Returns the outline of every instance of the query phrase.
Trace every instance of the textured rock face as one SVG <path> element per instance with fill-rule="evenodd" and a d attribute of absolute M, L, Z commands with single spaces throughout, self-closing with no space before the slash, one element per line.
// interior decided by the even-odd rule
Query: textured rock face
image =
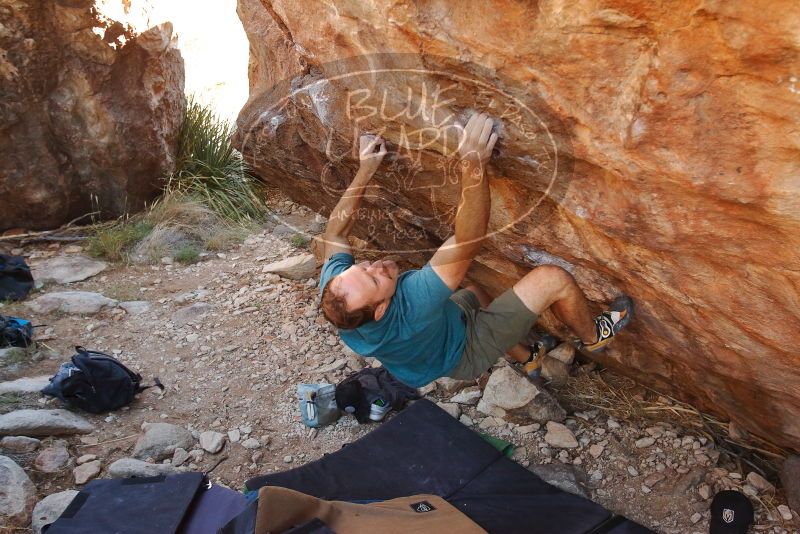
<path fill-rule="evenodd" d="M 133 37 L 118 23 L 98 21 L 93 11 L 93 0 L 57 0 L 53 1 L 17 0 L 0 5 L 0 181 L 0 230 L 11 227 L 50 228 L 99 208 L 103 218 L 138 209 L 158 191 L 160 179 L 173 168 L 179 128 L 185 104 L 183 63 L 179 52 L 172 44 L 172 27 L 168 22 Z"/>
<path fill-rule="evenodd" d="M 800 370 L 795 363 L 800 324 L 796 309 L 800 293 L 800 158 L 796 125 L 800 115 L 800 44 L 796 38 L 800 15 L 793 2 L 673 2 L 667 11 L 655 3 L 637 1 L 587 2 L 493 2 L 477 8 L 474 3 L 377 1 L 368 8 L 352 0 L 298 3 L 281 0 L 239 0 L 239 13 L 251 41 L 250 100 L 239 116 L 238 144 L 261 176 L 319 212 L 328 213 L 356 168 L 351 145 L 355 130 L 380 132 L 388 141 L 390 155 L 373 181 L 383 189 L 369 199 L 354 232 L 373 249 L 398 250 L 417 265 L 428 255 L 420 250 L 441 243 L 458 197 L 455 182 L 425 189 L 452 169 L 446 154 L 453 141 L 418 143 L 408 152 L 410 131 L 451 123 L 469 109 L 485 109 L 505 122 L 489 171 L 493 194 L 492 229 L 504 229 L 490 239 L 469 277 L 497 293 L 537 264 L 554 263 L 566 267 L 597 305 L 624 291 L 638 302 L 638 319 L 622 339 L 598 359 L 644 382 L 729 417 L 758 434 L 783 445 L 800 447 Z M 406 110 L 406 102 L 423 103 L 421 76 L 374 74 L 380 70 L 410 63 L 432 72 L 430 80 L 456 84 L 435 107 L 427 92 L 428 116 Z M 331 65 L 337 59 L 378 52 L 406 53 L 417 59 L 378 56 Z M 360 67 L 369 75 L 335 77 Z"/>

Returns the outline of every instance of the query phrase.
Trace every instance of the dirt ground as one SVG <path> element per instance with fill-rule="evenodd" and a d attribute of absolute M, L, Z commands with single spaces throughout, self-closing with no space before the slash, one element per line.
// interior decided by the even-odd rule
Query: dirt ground
<path fill-rule="evenodd" d="M 0 371 L 0 380 L 54 373 L 79 345 L 113 354 L 149 380 L 158 375 L 167 390 L 147 389 L 131 406 L 106 416 L 88 416 L 97 429 L 89 436 L 66 438 L 74 461 L 57 474 L 40 473 L 32 467 L 32 458 L 16 457 L 35 482 L 40 497 L 75 486 L 72 475 L 75 458 L 91 452 L 106 465 L 130 454 L 143 422 L 170 422 L 197 431 L 216 430 L 223 433 L 238 429 L 242 438 L 238 443 L 228 441 L 220 454 L 205 454 L 190 467 L 205 471 L 224 458 L 210 475 L 216 482 L 238 489 L 253 475 L 283 470 L 313 461 L 368 433 L 375 425 L 359 425 L 351 416 L 343 417 L 334 425 L 311 431 L 298 422 L 295 385 L 302 382 L 338 382 L 350 373 L 372 363 L 359 358 L 343 346 L 333 330 L 318 313 L 316 279 L 295 281 L 262 272 L 264 264 L 308 251 L 304 245 L 294 246 L 286 229 L 271 224 L 226 253 L 210 254 L 190 266 L 118 264 L 83 282 L 39 288 L 28 300 L 47 292 L 67 290 L 93 291 L 120 301 L 148 300 L 151 310 L 136 316 L 116 307 L 94 315 L 32 314 L 23 303 L 4 304 L 0 314 L 22 316 L 47 326 L 37 329 L 41 349 L 28 361 L 7 363 Z M 590 396 L 583 400 L 575 394 L 562 401 L 569 412 L 567 424 L 581 444 L 575 449 L 560 449 L 547 445 L 544 425 L 509 423 L 480 413 L 473 405 L 458 405 L 462 422 L 516 444 L 514 459 L 523 465 L 556 464 L 571 466 L 590 498 L 661 533 L 707 533 L 710 497 L 722 487 L 742 488 L 751 469 L 722 453 L 702 434 L 673 421 L 612 418 Z M 752 498 L 758 509 L 755 532 L 800 532 L 797 516 L 786 522 L 775 509 L 786 500 L 770 489 Z M 56 255 L 79 253 L 79 246 L 54 244 L 29 246 L 22 251 L 30 265 Z M 1 413 L 21 407 L 57 406 L 59 402 L 36 395 L 0 397 Z M 319 221 L 306 211 L 282 204 L 277 210 L 311 231 L 319 231 Z M 570 380 L 575 386 L 598 377 L 593 365 L 574 365 Z M 206 312 L 183 324 L 175 312 L 203 302 Z M 426 394 L 435 401 L 447 401 L 454 395 L 439 387 Z M 257 438 L 263 447 L 254 451 L 244 448 L 240 441 L 248 436 Z M 637 439 L 653 437 L 653 445 L 637 447 Z"/>

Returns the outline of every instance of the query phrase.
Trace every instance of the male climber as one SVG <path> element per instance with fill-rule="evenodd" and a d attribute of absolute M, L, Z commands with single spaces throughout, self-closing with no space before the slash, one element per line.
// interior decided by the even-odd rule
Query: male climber
<path fill-rule="evenodd" d="M 455 219 L 455 234 L 444 243 L 422 269 L 402 272 L 393 260 L 355 263 L 347 238 L 366 188 L 386 153 L 385 143 L 378 137 L 360 136 L 360 167 L 354 179 L 332 212 L 324 234 L 326 260 L 320 276 L 321 308 L 326 318 L 338 328 L 342 340 L 358 354 L 377 358 L 390 373 L 409 386 L 420 387 L 442 376 L 465 380 L 477 378 L 505 354 L 520 364 L 526 373 L 536 377 L 543 352 L 523 343 L 538 316 L 548 308 L 580 338 L 583 348 L 589 351 L 601 350 L 629 321 L 633 311 L 632 301 L 626 297 L 617 298 L 607 311 L 593 318 L 587 300 L 571 275 L 560 267 L 549 265 L 536 267 L 513 286 L 494 300 L 482 289 L 474 285 L 458 290 L 486 235 L 490 212 L 490 190 L 485 168 L 497 139 L 492 120 L 484 114 L 473 114 L 461 133 L 458 151 L 462 159 L 461 196 Z"/>

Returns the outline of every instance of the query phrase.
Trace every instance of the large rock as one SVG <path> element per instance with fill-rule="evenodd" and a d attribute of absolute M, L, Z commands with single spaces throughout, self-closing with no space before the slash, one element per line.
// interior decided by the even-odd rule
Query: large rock
<path fill-rule="evenodd" d="M 168 464 L 155 464 L 146 462 L 132 458 L 122 458 L 112 463 L 107 470 L 109 475 L 113 478 L 142 477 L 147 477 L 156 476 L 164 474 L 175 474 L 176 468 Z"/>
<path fill-rule="evenodd" d="M 161 460 L 172 456 L 177 448 L 191 449 L 194 443 L 194 439 L 191 432 L 183 427 L 168 423 L 145 423 L 141 426 L 145 433 L 136 441 L 133 452 L 133 457 L 142 460 L 148 459 Z"/>
<path fill-rule="evenodd" d="M 104 21 L 96 15 L 93 0 L 21 0 L 5 4 L 0 16 L 3 30 L 0 39 L 0 99 L 4 104 L 0 110 L 0 208 L 0 230 L 11 227 L 50 228 L 93 211 L 96 217 L 110 218 L 139 209 L 159 192 L 162 177 L 174 168 L 178 135 L 185 106 L 183 61 L 173 41 L 171 23 L 165 23 L 136 35 L 114 21 Z"/>
<path fill-rule="evenodd" d="M 537 465 L 529 467 L 529 470 L 546 482 L 562 490 L 585 498 L 589 498 L 587 490 L 587 477 L 585 471 L 577 466 L 573 466 L 557 463 Z"/>
<path fill-rule="evenodd" d="M 50 375 L 43 375 L 41 376 L 20 378 L 12 381 L 0 382 L 0 394 L 17 393 L 33 393 L 38 392 L 44 387 L 49 384 Z"/>
<path fill-rule="evenodd" d="M 75 282 L 84 280 L 101 272 L 107 268 L 106 262 L 91 259 L 81 255 L 65 255 L 48 259 L 37 265 L 32 269 L 32 273 L 35 280 L 39 282 L 54 282 L 60 284 Z"/>
<path fill-rule="evenodd" d="M 375 131 L 387 138 L 390 154 L 374 178 L 353 230 L 365 249 L 389 250 L 420 266 L 452 231 L 453 211 L 459 200 L 454 122 L 470 109 L 485 110 L 503 120 L 501 137 L 489 167 L 492 194 L 491 227 L 494 231 L 469 275 L 497 295 L 534 266 L 553 263 L 569 270 L 598 308 L 618 293 L 629 293 L 638 303 L 638 316 L 632 327 L 604 352 L 591 356 L 641 381 L 711 411 L 726 414 L 760 436 L 791 448 L 800 443 L 800 370 L 796 362 L 800 316 L 796 313 L 800 280 L 800 208 L 796 125 L 800 117 L 798 73 L 800 11 L 793 0 L 702 3 L 678 0 L 665 12 L 657 2 L 634 1 L 600 4 L 589 0 L 484 4 L 377 0 L 366 7 L 356 0 L 332 0 L 321 10 L 318 2 L 239 0 L 238 11 L 250 40 L 250 98 L 240 114 L 235 142 L 260 177 L 318 213 L 329 214 L 358 167 L 352 142 L 358 131 Z M 551 329 L 559 325 L 546 313 L 541 322 Z"/>
<path fill-rule="evenodd" d="M 495 417 L 504 417 L 508 414 L 523 416 L 535 422 L 562 421 L 566 418 L 566 413 L 552 394 L 543 388 L 532 383 L 527 379 L 507 366 L 494 370 L 486 385 L 483 396 L 477 406 L 478 411 Z"/>
<path fill-rule="evenodd" d="M 40 446 L 41 442 L 39 439 L 23 436 L 4 436 L 0 441 L 0 448 L 3 452 L 20 453 L 29 453 L 35 451 Z"/>
<path fill-rule="evenodd" d="M 35 313 L 51 313 L 56 312 L 86 315 L 95 314 L 105 308 L 116 306 L 117 301 L 106 297 L 98 293 L 82 291 L 66 291 L 64 292 L 53 292 L 42 295 L 31 301 L 26 303 L 29 309 Z"/>
<path fill-rule="evenodd" d="M 59 435 L 88 434 L 94 430 L 93 425 L 83 417 L 63 409 L 22 409 L 0 415 L 0 436 L 17 436 L 42 437 Z"/>
<path fill-rule="evenodd" d="M 800 513 L 800 456 L 796 455 L 790 455 L 784 462 L 781 468 L 780 474 L 780 478 L 788 504 L 795 511 Z"/>
<path fill-rule="evenodd" d="M 313 254 L 302 254 L 304 255 L 293 256 L 267 265 L 262 268 L 262 272 L 267 273 L 273 273 L 285 278 L 297 280 L 306 280 L 315 274 L 316 266 L 316 260 Z"/>
<path fill-rule="evenodd" d="M 31 528 L 35 534 L 40 534 L 44 526 L 52 523 L 61 516 L 61 515 L 74 498 L 79 492 L 76 490 L 67 490 L 49 495 L 37 503 L 33 510 L 32 517 Z"/>
<path fill-rule="evenodd" d="M 32 510 L 36 502 L 36 488 L 24 470 L 12 460 L 5 456 L 0 456 L 0 525 L 6 526 L 27 527 L 29 523 Z"/>

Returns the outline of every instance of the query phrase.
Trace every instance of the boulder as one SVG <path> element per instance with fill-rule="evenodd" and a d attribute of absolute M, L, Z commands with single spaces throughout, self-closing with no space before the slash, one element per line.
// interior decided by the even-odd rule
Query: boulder
<path fill-rule="evenodd" d="M 93 425 L 81 416 L 63 409 L 22 409 L 0 415 L 0 436 L 17 436 L 42 437 L 59 435 L 88 434 L 94 430 Z"/>
<path fill-rule="evenodd" d="M 105 308 L 116 306 L 117 301 L 106 297 L 98 293 L 81 291 L 67 291 L 65 292 L 55 292 L 42 295 L 33 300 L 26 303 L 27 306 L 32 312 L 42 314 L 57 312 L 72 314 L 88 315 L 97 313 L 101 310 Z"/>
<path fill-rule="evenodd" d="M 119 303 L 119 307 L 125 310 L 128 314 L 133 315 L 140 315 L 149 311 L 152 307 L 150 303 L 146 301 L 128 301 Z"/>
<path fill-rule="evenodd" d="M 206 314 L 214 310 L 214 306 L 207 303 L 196 303 L 191 305 L 183 307 L 174 312 L 172 316 L 172 321 L 178 325 L 184 325 L 195 321 L 201 318 Z"/>
<path fill-rule="evenodd" d="M 565 411 L 551 394 L 542 387 L 536 385 L 509 367 L 505 366 L 495 370 L 491 375 L 477 407 L 479 411 L 488 415 L 498 417 L 506 417 L 508 411 L 516 415 L 523 416 L 536 422 L 563 421 L 566 415 Z"/>
<path fill-rule="evenodd" d="M 42 472 L 49 473 L 57 472 L 66 465 L 70 458 L 70 454 L 66 447 L 66 443 L 62 441 L 58 441 L 40 452 L 34 462 L 36 469 Z"/>
<path fill-rule="evenodd" d="M 0 525 L 26 528 L 29 524 L 32 510 L 36 502 L 36 488 L 24 470 L 11 459 L 5 456 L 0 456 Z"/>
<path fill-rule="evenodd" d="M 137 211 L 159 193 L 162 177 L 174 169 L 180 127 L 185 106 L 183 61 L 172 37 L 172 25 L 167 22 L 137 35 L 113 20 L 98 17 L 93 1 L 79 0 L 51 2 L 20 0 L 4 11 L 0 72 L 0 101 L 5 102 L 0 115 L 0 211 L 0 230 L 19 226 L 36 229 L 52 228 L 93 211 L 98 218 L 112 218 Z"/>
<path fill-rule="evenodd" d="M 0 394 L 19 393 L 34 393 L 38 392 L 44 387 L 49 384 L 50 375 L 41 375 L 43 376 L 20 378 L 15 380 L 4 382 L 0 382 Z"/>
<path fill-rule="evenodd" d="M 285 278 L 296 280 L 306 280 L 314 275 L 316 270 L 316 260 L 313 254 L 305 254 L 287 258 L 267 265 L 262 268 L 262 273 L 273 273 Z"/>
<path fill-rule="evenodd" d="M 177 448 L 191 449 L 194 443 L 194 439 L 191 432 L 183 427 L 168 423 L 143 423 L 142 428 L 144 433 L 136 442 L 133 452 L 133 457 L 142 460 L 150 458 L 158 461 L 172 456 Z"/>
<path fill-rule="evenodd" d="M 93 276 L 101 272 L 107 268 L 107 263 L 98 260 L 94 260 L 81 255 L 65 255 L 47 259 L 32 268 L 32 275 L 37 282 L 53 282 L 59 284 L 64 284 L 84 280 Z"/>
<path fill-rule="evenodd" d="M 357 170 L 356 133 L 378 131 L 387 141 L 389 155 L 374 177 L 352 229 L 366 253 L 392 251 L 419 267 L 451 233 L 459 195 L 457 125 L 471 109 L 485 111 L 504 121 L 488 174 L 492 188 L 491 235 L 470 269 L 470 277 L 497 295 L 537 265 L 557 265 L 571 272 L 597 310 L 622 292 L 637 300 L 637 319 L 607 350 L 589 356 L 644 383 L 717 414 L 731 416 L 755 434 L 792 449 L 800 442 L 800 366 L 795 365 L 800 316 L 796 313 L 800 270 L 800 211 L 798 207 L 797 162 L 800 140 L 795 132 L 800 110 L 797 73 L 799 11 L 794 0 L 698 3 L 678 0 L 665 12 L 657 2 L 598 3 L 589 0 L 487 4 L 375 0 L 367 10 L 356 0 L 331 0 L 328 10 L 289 0 L 238 0 L 238 12 L 250 41 L 250 98 L 239 114 L 234 142 L 259 177 L 317 213 L 329 214 Z M 563 337 L 570 334 L 547 312 L 540 324 Z"/>
<path fill-rule="evenodd" d="M 149 477 L 161 475 L 169 475 L 178 472 L 174 466 L 167 464 L 155 464 L 146 462 L 132 458 L 123 458 L 114 462 L 108 466 L 107 471 L 110 477 L 115 478 L 142 477 Z"/>
<path fill-rule="evenodd" d="M 37 503 L 33 510 L 32 517 L 31 528 L 35 534 L 40 534 L 44 526 L 52 523 L 61 516 L 61 515 L 74 498 L 80 492 L 76 490 L 67 490 L 49 495 Z"/>

